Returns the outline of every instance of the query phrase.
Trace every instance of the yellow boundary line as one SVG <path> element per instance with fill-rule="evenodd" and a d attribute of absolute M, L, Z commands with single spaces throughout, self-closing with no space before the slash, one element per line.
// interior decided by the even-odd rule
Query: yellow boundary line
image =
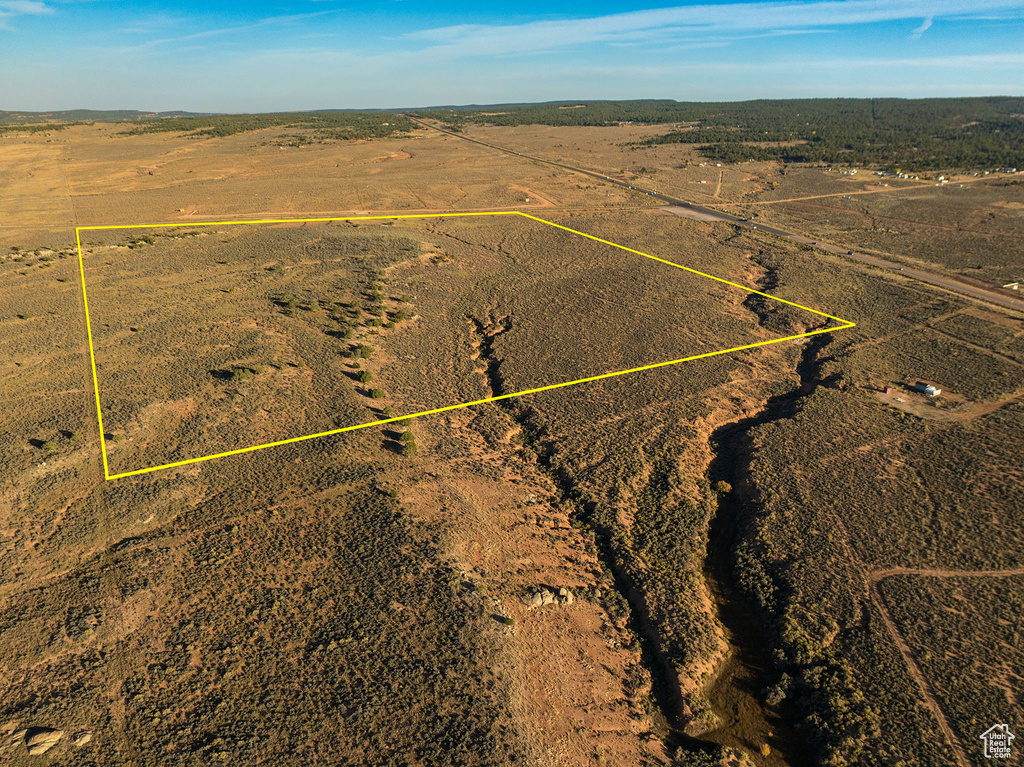
<path fill-rule="evenodd" d="M 552 390 L 741 351 L 855 327 L 855 323 L 745 286 L 572 229 L 520 211 L 479 212 L 361 216 L 300 219 L 275 219 L 240 221 L 188 222 L 75 227 L 85 318 L 105 480 L 114 480 L 250 452 L 387 424 L 415 417 L 430 415 Z M 84 231 L 116 229 L 143 229 L 198 226 L 221 226 L 251 224 L 314 223 L 358 220 L 409 219 L 518 215 L 691 273 L 744 291 L 771 299 L 840 323 L 838 327 L 824 328 L 801 334 L 779 338 L 583 378 L 390 418 L 252 446 L 111 475 L 106 448 L 94 347 L 88 304 L 83 254 L 80 233 Z"/>

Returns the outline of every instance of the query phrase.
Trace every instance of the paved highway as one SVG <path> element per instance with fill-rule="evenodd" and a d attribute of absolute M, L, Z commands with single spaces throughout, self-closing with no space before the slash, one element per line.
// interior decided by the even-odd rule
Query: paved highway
<path fill-rule="evenodd" d="M 972 298 L 995 304 L 1024 313 L 1024 301 L 1001 293 L 961 282 L 953 278 L 902 266 L 884 259 L 826 243 L 742 218 L 654 191 L 637 187 L 634 183 L 598 172 L 532 156 L 465 136 L 459 133 L 443 129 L 414 117 L 406 115 L 408 119 L 426 128 L 498 151 L 593 178 L 646 195 L 670 205 L 669 211 L 677 214 L 702 220 L 727 222 L 740 227 L 770 234 L 804 245 L 809 245 L 856 261 L 899 273 L 904 276 Z"/>

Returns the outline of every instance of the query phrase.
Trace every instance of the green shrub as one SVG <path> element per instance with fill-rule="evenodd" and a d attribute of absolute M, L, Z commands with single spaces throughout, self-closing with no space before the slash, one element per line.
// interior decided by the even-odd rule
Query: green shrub
<path fill-rule="evenodd" d="M 370 358 L 374 351 L 374 348 L 368 345 L 364 344 L 359 344 L 356 349 L 357 355 L 362 358 Z"/>
<path fill-rule="evenodd" d="M 407 442 L 403 444 L 401 450 L 401 454 L 408 457 L 416 454 L 417 450 L 417 446 L 415 442 Z"/>
<path fill-rule="evenodd" d="M 363 370 L 357 374 L 357 380 L 362 383 L 369 383 L 373 378 L 372 374 L 369 371 Z"/>
<path fill-rule="evenodd" d="M 371 398 L 376 399 L 382 398 L 385 396 L 383 390 L 375 388 L 370 391 Z"/>

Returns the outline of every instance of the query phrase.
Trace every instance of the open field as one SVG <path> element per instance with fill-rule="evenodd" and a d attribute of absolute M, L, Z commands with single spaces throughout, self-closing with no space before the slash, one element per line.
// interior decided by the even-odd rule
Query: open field
<path fill-rule="evenodd" d="M 595 206 L 631 204 L 625 194 L 612 188 L 582 189 L 565 182 L 569 175 L 523 161 L 495 158 L 488 151 L 454 139 L 418 131 L 408 137 L 365 142 L 279 146 L 282 129 L 265 129 L 217 139 L 184 139 L 176 134 L 123 135 L 120 125 L 75 126 L 57 134 L 0 136 L 0 158 L 12 168 L 0 188 L 0 226 L 11 245 L 25 244 L 27 233 L 67 230 L 77 224 L 130 224 L 148 221 L 203 220 L 209 217 L 303 217 L 385 210 L 410 212 L 453 209 L 536 208 L 552 204 Z"/>
<path fill-rule="evenodd" d="M 557 161 L 569 158 L 579 167 L 601 171 L 622 179 L 637 181 L 642 186 L 705 204 L 737 201 L 770 189 L 784 178 L 778 167 L 770 163 L 746 163 L 741 167 L 719 167 L 707 162 L 689 146 L 672 145 L 636 146 L 638 142 L 663 132 L 665 128 L 657 126 L 564 127 L 534 125 L 523 125 L 510 128 L 483 126 L 466 126 L 463 132 L 467 137 L 509 148 L 527 155 Z M 591 180 L 579 179 L 577 185 L 589 189 L 594 186 Z"/>
<path fill-rule="evenodd" d="M 739 765 L 870 764 L 975 764 L 980 731 L 1021 713 L 1013 682 L 1021 675 L 1015 614 L 1023 556 L 1020 437 L 1024 399 L 1024 325 L 1020 317 L 758 232 L 670 215 L 625 191 L 425 131 L 371 141 L 310 143 L 279 127 L 202 140 L 164 132 L 121 137 L 119 125 L 0 136 L 0 157 L 16 166 L 0 183 L 0 396 L 0 532 L 0 761 L 8 764 L 338 764 Z M 794 216 L 784 199 L 830 194 L 822 203 L 908 220 L 905 235 L 873 228 L 870 248 L 956 270 L 953 240 L 946 256 L 929 251 L 929 230 L 950 222 L 997 246 L 982 271 L 989 280 L 1014 263 L 1016 186 L 932 188 L 841 198 L 863 181 L 768 163 L 702 168 L 681 144 L 626 148 L 655 129 L 466 126 L 467 136 L 658 183 L 697 202 L 739 202 L 768 221 Z M 117 472 L 828 327 L 825 319 L 518 216 L 198 227 L 199 220 L 515 209 L 850 320 L 851 329 L 104 483 L 101 439 Z M 143 222 L 181 224 L 170 228 L 83 231 L 83 256 L 106 433 L 97 428 L 73 227 Z M 806 206 L 801 230 L 845 243 L 831 212 Z M 61 734 L 45 758 L 29 754 L 28 740 L 51 737 Z M 911 390 L 920 379 L 944 390 L 934 401 Z"/>
<path fill-rule="evenodd" d="M 387 465 L 371 436 L 342 445 L 323 442 L 237 460 L 212 476 L 136 479 L 128 486 L 94 488 L 48 512 L 46 492 L 35 490 L 32 510 L 7 512 L 5 554 L 3 631 L 5 763 L 32 763 L 9 736 L 27 727 L 56 729 L 66 733 L 52 763 L 81 764 L 189 764 L 266 759 L 282 764 L 431 759 L 441 748 L 463 763 L 503 763 L 516 755 L 514 726 L 506 719 L 503 685 L 478 672 L 499 665 L 479 602 L 428 544 L 412 538 L 401 509 L 378 482 Z M 59 476 L 63 492 L 74 486 L 76 472 L 70 467 Z M 71 744 L 88 732 L 87 743 Z"/>

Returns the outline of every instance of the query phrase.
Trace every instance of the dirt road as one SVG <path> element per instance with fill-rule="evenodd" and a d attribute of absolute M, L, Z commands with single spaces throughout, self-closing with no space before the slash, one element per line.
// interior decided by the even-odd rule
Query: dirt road
<path fill-rule="evenodd" d="M 998 292 L 967 284 L 952 277 L 903 266 L 876 256 L 858 252 L 772 227 L 740 221 L 739 225 L 777 236 L 804 245 L 809 245 L 818 249 L 855 261 L 899 273 L 899 276 L 917 280 L 967 297 L 998 305 L 1013 310 L 1024 313 L 1024 301 Z M 724 220 L 736 223 L 731 216 L 717 215 L 703 207 L 690 206 L 678 207 L 667 208 L 672 213 L 705 221 L 714 220 Z"/>

